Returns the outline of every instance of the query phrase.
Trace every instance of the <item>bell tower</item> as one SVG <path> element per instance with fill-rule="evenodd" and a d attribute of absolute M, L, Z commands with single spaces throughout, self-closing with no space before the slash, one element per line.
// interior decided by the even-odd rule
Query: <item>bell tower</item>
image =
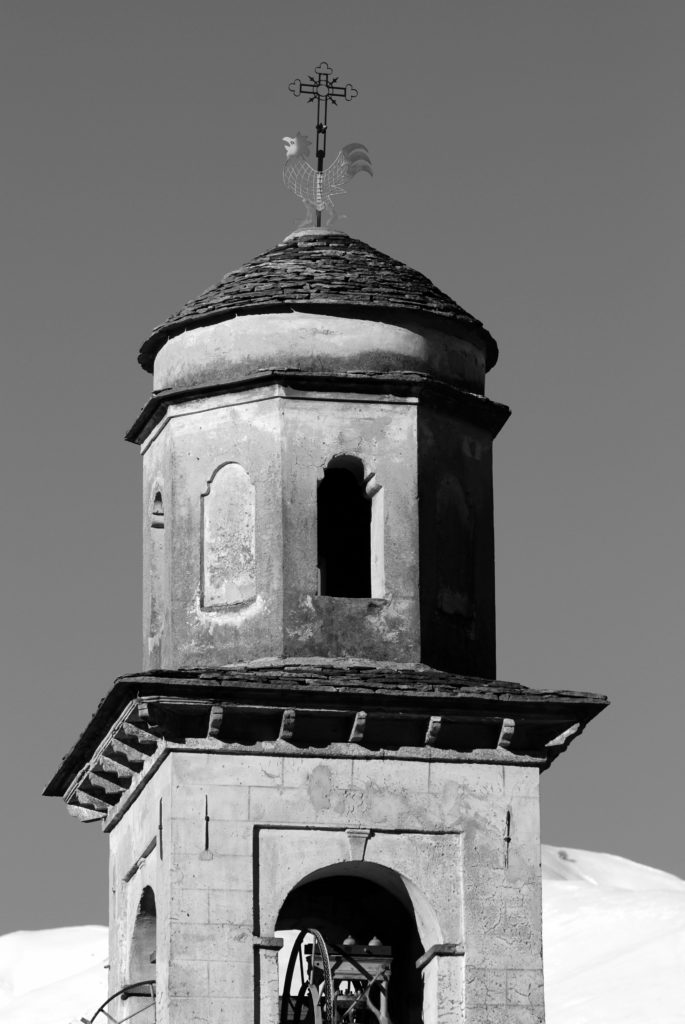
<path fill-rule="evenodd" d="M 158 327 L 142 346 L 139 362 L 153 376 L 152 396 L 127 435 L 143 454 L 144 670 L 118 679 L 47 788 L 78 820 L 100 820 L 110 843 L 110 998 L 102 1011 L 83 1019 L 165 1024 L 540 1024 L 544 1020 L 538 777 L 608 702 L 595 694 L 533 689 L 495 679 L 495 636 L 492 444 L 510 411 L 485 397 L 485 376 L 499 352 L 487 329 L 421 274 L 341 231 L 311 223 L 231 273 Z"/>

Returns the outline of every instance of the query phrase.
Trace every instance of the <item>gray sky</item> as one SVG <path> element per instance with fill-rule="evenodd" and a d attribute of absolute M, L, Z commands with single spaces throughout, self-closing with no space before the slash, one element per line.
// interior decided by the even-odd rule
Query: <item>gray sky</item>
<path fill-rule="evenodd" d="M 223 274 L 283 238 L 302 216 L 298 202 L 281 186 L 282 136 L 312 129 L 314 108 L 290 95 L 286 86 L 325 59 L 360 95 L 331 113 L 329 149 L 359 139 L 372 151 L 376 177 L 357 177 L 342 204 L 350 232 L 422 271 L 485 323 L 500 344 L 500 361 L 489 377 L 489 394 L 514 410 L 496 445 L 495 483 L 500 677 L 535 686 L 607 692 L 614 703 L 543 779 L 543 837 L 546 842 L 613 852 L 684 875 L 683 781 L 685 564 L 681 393 L 683 377 L 682 47 L 685 5 L 661 0 L 521 0 L 314 2 L 5 0 L 0 11 L 0 138 L 2 142 L 0 457 L 2 715 L 0 721 L 0 931 L 106 921 L 106 839 L 95 825 L 80 825 L 39 793 L 117 675 L 140 668 L 140 455 L 122 436 L 146 398 L 152 381 L 136 364 L 137 347 L 156 324 Z"/>

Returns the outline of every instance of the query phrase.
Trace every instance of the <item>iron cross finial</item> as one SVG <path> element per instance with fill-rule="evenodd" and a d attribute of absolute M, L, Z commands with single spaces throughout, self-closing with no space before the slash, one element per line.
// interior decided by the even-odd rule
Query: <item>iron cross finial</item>
<path fill-rule="evenodd" d="M 287 136 L 283 138 L 286 148 L 287 159 L 283 171 L 284 184 L 302 200 L 307 211 L 307 218 L 300 227 L 322 226 L 322 213 L 326 219 L 326 227 L 336 220 L 333 197 L 346 192 L 342 186 L 361 170 L 373 174 L 367 148 L 359 143 L 351 143 L 343 147 L 329 168 L 324 172 L 324 160 L 326 153 L 327 114 L 329 101 L 336 106 L 338 99 L 352 100 L 359 94 L 351 84 L 339 85 L 331 67 L 324 60 L 315 69 L 316 77 L 309 75 L 306 83 L 296 78 L 289 86 L 289 90 L 297 97 L 304 95 L 308 97 L 308 102 L 317 101 L 316 143 L 317 171 L 305 160 L 309 154 L 310 140 L 298 132 L 296 137 Z"/>
<path fill-rule="evenodd" d="M 358 95 L 358 91 L 350 84 L 343 86 L 337 84 L 338 78 L 333 76 L 333 70 L 324 60 L 315 69 L 315 74 L 319 77 L 308 76 L 309 81 L 304 83 L 298 78 L 289 84 L 289 90 L 297 97 L 304 94 L 309 97 L 308 102 L 317 101 L 316 150 L 319 174 L 323 171 L 323 162 L 326 151 L 326 140 L 328 101 L 337 106 L 337 99 L 343 99 L 350 101 Z"/>

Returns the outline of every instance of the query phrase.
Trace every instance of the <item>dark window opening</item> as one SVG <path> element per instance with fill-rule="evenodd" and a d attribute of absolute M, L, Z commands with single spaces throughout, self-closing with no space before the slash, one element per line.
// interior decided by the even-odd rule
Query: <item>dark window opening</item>
<path fill-rule="evenodd" d="M 338 597 L 371 597 L 371 502 L 365 492 L 363 465 L 360 460 L 350 456 L 340 456 L 331 461 L 318 488 L 318 561 L 321 594 Z"/>

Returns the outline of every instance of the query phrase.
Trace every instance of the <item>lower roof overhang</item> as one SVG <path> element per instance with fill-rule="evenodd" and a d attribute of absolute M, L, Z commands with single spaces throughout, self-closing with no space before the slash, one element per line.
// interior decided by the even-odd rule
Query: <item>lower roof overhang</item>
<path fill-rule="evenodd" d="M 334 659 L 308 659 L 304 661 L 264 661 L 205 670 L 156 671 L 119 678 L 45 790 L 45 795 L 63 797 L 71 813 L 82 820 L 102 819 L 106 829 L 113 826 L 166 757 L 175 750 L 310 757 L 451 761 L 533 766 L 543 771 L 608 703 L 607 698 L 593 693 L 537 690 L 518 684 L 454 675 L 424 666 Z"/>

